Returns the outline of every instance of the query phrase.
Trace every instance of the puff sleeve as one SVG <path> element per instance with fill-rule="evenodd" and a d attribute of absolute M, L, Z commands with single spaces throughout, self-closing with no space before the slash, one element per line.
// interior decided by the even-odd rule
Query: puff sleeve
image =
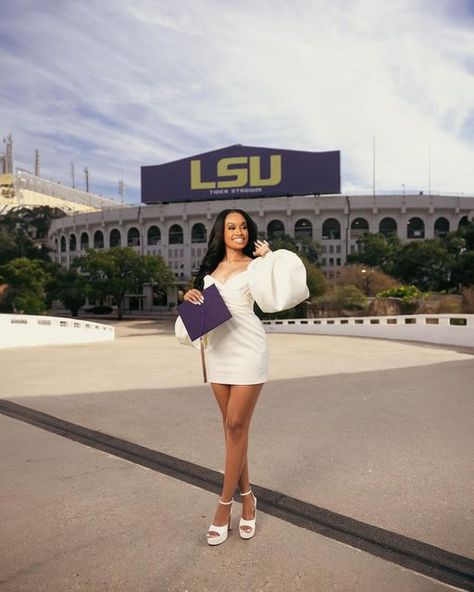
<path fill-rule="evenodd" d="M 258 305 L 263 312 L 279 312 L 293 307 L 309 297 L 309 292 L 306 282 L 306 269 L 300 258 L 294 253 L 285 249 L 281 249 L 267 253 L 264 257 L 259 257 L 250 263 L 248 268 L 249 286 L 251 294 Z"/>
<path fill-rule="evenodd" d="M 175 322 L 175 335 L 181 345 L 191 345 L 200 350 L 200 340 L 196 339 L 195 341 L 191 341 L 183 322 L 180 316 L 178 316 Z"/>

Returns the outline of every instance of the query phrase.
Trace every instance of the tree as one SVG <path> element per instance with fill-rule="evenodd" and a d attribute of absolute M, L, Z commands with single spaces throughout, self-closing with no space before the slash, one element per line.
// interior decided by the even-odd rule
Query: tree
<path fill-rule="evenodd" d="M 45 311 L 47 307 L 46 302 L 46 286 L 51 277 L 49 273 L 45 270 L 42 262 L 37 260 L 30 260 L 26 258 L 17 258 L 0 267 L 0 284 L 4 283 L 10 286 L 9 302 L 14 313 L 39 314 Z"/>
<path fill-rule="evenodd" d="M 6 220 L 4 216 L 1 220 L 0 233 L 0 265 L 3 265 L 15 259 L 24 257 L 35 258 L 35 248 L 32 239 L 28 236 L 23 223 L 18 220 L 13 227 L 11 224 L 12 218 Z"/>
<path fill-rule="evenodd" d="M 47 301 L 50 307 L 52 300 L 56 299 L 60 301 L 66 309 L 70 311 L 73 317 L 78 317 L 79 309 L 84 305 L 87 290 L 85 278 L 74 269 L 65 270 L 60 264 L 51 264 L 54 269 L 52 271 L 52 278 L 46 287 L 47 293 Z"/>
<path fill-rule="evenodd" d="M 283 235 L 283 236 L 273 239 L 270 246 L 273 251 L 280 249 L 285 249 L 297 253 L 301 256 L 305 257 L 308 262 L 314 264 L 318 262 L 321 250 L 321 246 L 310 238 L 308 237 L 304 237 L 300 239 L 294 238 L 289 235 Z M 259 236 L 265 237 L 261 232 Z"/>
<path fill-rule="evenodd" d="M 401 244 L 400 239 L 395 235 L 390 234 L 388 237 L 379 233 L 374 234 L 366 233 L 357 240 L 358 252 L 353 254 L 348 255 L 347 261 L 349 264 L 354 263 L 359 263 L 373 267 L 379 267 L 385 271 L 395 256 Z"/>
<path fill-rule="evenodd" d="M 117 317 L 120 321 L 123 317 L 123 310 L 124 296 L 128 293 L 138 292 L 143 283 L 151 283 L 156 292 L 163 291 L 174 284 L 174 275 L 160 256 L 142 256 L 138 254 L 130 247 L 115 247 L 107 251 L 98 251 L 88 248 L 84 257 L 75 260 L 72 267 L 85 275 L 86 290 L 89 296 L 96 297 L 113 296 L 117 303 L 118 313 Z"/>
<path fill-rule="evenodd" d="M 404 244 L 398 249 L 397 256 L 391 262 L 389 266 L 393 275 L 404 283 L 409 284 L 413 284 L 422 291 L 439 291 L 449 287 L 451 280 L 451 272 L 454 262 L 454 256 L 449 252 L 441 241 L 436 239 L 428 239 L 428 240 L 412 242 Z"/>
<path fill-rule="evenodd" d="M 324 274 L 319 267 L 309 262 L 306 257 L 302 256 L 301 258 L 305 266 L 307 274 L 307 285 L 310 293 L 310 297 L 316 297 L 322 295 L 325 291 L 327 286 L 327 282 Z"/>
<path fill-rule="evenodd" d="M 457 232 L 465 241 L 465 245 L 466 249 L 470 251 L 474 251 L 474 219 L 466 225 L 461 227 L 461 229 Z"/>
<path fill-rule="evenodd" d="M 11 211 L 0 217 L 0 265 L 5 264 L 14 259 L 25 257 L 32 259 L 39 259 L 45 261 L 49 259 L 48 247 L 40 246 L 35 241 L 42 239 L 46 239 L 52 219 L 65 215 L 61 210 L 51 208 L 47 206 L 40 207 L 31 209 L 23 208 Z"/>
<path fill-rule="evenodd" d="M 460 254 L 455 263 L 452 270 L 452 276 L 451 278 L 454 285 L 461 286 L 474 286 L 474 250 L 466 250 Z"/>
<path fill-rule="evenodd" d="M 14 210 L 11 214 L 22 222 L 27 225 L 27 230 L 30 237 L 36 239 L 43 239 L 47 238 L 49 230 L 52 220 L 66 215 L 62 210 L 48 206 L 40 206 L 32 208 L 22 208 Z"/>

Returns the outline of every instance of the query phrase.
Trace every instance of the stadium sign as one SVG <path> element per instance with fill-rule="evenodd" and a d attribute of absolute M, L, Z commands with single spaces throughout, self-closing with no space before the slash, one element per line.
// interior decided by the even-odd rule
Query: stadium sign
<path fill-rule="evenodd" d="M 142 203 L 151 203 L 251 197 L 266 197 L 284 195 L 297 195 L 331 193 L 340 193 L 340 151 L 318 152 L 308 152 L 234 145 L 225 148 L 161 165 L 141 167 Z"/>

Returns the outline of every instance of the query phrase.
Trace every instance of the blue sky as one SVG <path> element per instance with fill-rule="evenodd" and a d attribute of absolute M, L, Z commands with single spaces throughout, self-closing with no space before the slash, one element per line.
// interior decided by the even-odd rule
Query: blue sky
<path fill-rule="evenodd" d="M 372 146 L 375 135 L 377 191 L 427 190 L 431 170 L 431 191 L 474 193 L 474 0 L 260 0 L 198 0 L 133 0 L 97 0 L 41 2 L 34 0 L 2 0 L 0 26 L 0 138 L 13 133 L 15 166 L 32 171 L 35 148 L 41 152 L 41 175 L 70 184 L 70 162 L 75 162 L 76 186 L 84 186 L 82 170 L 88 166 L 91 190 L 116 198 L 123 170 L 126 202 L 132 203 L 140 200 L 140 166 L 162 163 L 236 143 L 301 150 L 342 150 L 342 191 L 372 190 Z"/>

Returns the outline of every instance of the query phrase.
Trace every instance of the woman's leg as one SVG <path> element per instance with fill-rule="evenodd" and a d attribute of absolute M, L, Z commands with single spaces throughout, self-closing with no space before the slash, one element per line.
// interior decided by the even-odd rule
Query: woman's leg
<path fill-rule="evenodd" d="M 247 482 L 242 483 L 244 491 L 248 490 L 248 469 L 246 461 L 248 445 L 248 436 L 250 423 L 254 409 L 263 385 L 230 385 L 225 424 L 226 434 L 226 457 L 224 481 L 224 485 L 221 497 L 224 501 L 230 501 L 241 478 Z M 229 513 L 229 507 L 219 504 L 213 523 L 220 526 L 226 523 Z M 242 499 L 243 503 L 244 517 L 252 507 L 252 499 L 247 501 L 247 495 Z M 250 507 L 246 507 L 250 501 Z"/>
<path fill-rule="evenodd" d="M 226 446 L 227 449 L 227 433 L 226 426 L 227 410 L 230 394 L 230 385 L 211 383 L 211 386 L 222 415 L 224 435 Z M 250 488 L 248 464 L 248 459 L 246 453 L 242 471 L 239 480 L 239 488 L 241 492 L 247 492 Z"/>

